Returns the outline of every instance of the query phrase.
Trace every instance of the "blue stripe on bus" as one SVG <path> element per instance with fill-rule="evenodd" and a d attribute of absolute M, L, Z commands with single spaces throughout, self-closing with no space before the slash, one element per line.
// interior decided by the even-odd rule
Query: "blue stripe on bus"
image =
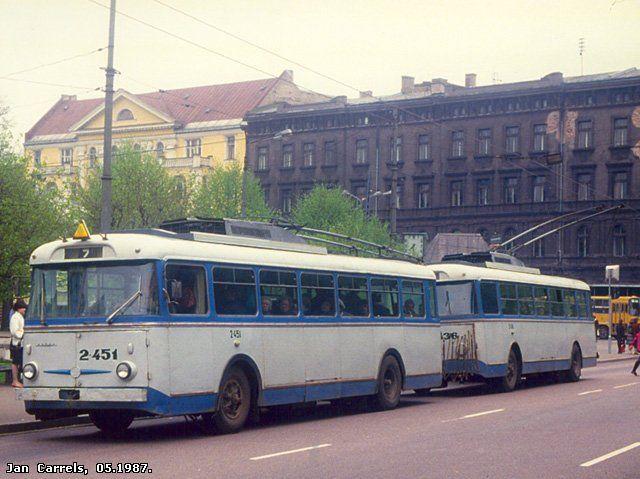
<path fill-rule="evenodd" d="M 507 371 L 507 364 L 488 364 L 478 360 L 467 359 L 465 360 L 443 360 L 443 370 L 445 374 L 465 373 L 478 375 L 486 378 L 501 377 L 505 376 Z M 533 361 L 523 363 L 522 370 L 523 374 L 539 373 L 555 371 L 567 371 L 570 367 L 570 359 L 563 359 L 561 360 Z M 595 367 L 597 362 L 595 357 L 583 358 L 582 367 Z"/>

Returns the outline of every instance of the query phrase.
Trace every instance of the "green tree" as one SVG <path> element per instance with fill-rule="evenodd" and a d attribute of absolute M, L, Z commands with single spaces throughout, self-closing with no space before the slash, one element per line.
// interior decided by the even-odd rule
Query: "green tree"
<path fill-rule="evenodd" d="M 112 163 L 112 207 L 113 211 L 112 226 L 113 230 L 137 228 L 155 227 L 162 221 L 184 217 L 187 209 L 189 184 L 183 177 L 172 177 L 153 156 L 135 151 L 129 144 L 118 149 Z M 84 188 L 76 184 L 69 185 L 71 199 L 76 209 L 76 216 L 83 218 L 92 229 L 98 230 L 100 224 L 102 185 L 102 168 L 91 171 Z"/>
<path fill-rule="evenodd" d="M 203 178 L 194 188 L 191 197 L 191 208 L 190 213 L 195 216 L 213 218 L 237 218 L 241 217 L 242 191 L 242 180 L 243 172 L 241 166 L 236 164 L 217 168 Z M 251 219 L 264 219 L 270 217 L 272 213 L 265 201 L 263 191 L 258 180 L 251 173 L 247 173 L 245 182 L 246 188 L 246 209 L 247 217 Z"/>
<path fill-rule="evenodd" d="M 360 204 L 355 200 L 346 196 L 338 189 L 321 186 L 316 186 L 309 194 L 299 199 L 292 213 L 292 219 L 296 224 L 310 228 L 319 229 L 350 236 L 359 239 L 395 248 L 402 249 L 401 245 L 392 238 L 386 224 L 374 216 L 368 216 Z"/>

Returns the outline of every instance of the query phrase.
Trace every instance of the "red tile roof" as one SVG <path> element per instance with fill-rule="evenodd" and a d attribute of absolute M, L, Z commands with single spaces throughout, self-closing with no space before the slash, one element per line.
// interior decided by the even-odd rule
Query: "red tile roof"
<path fill-rule="evenodd" d="M 242 118 L 246 112 L 258 106 L 279 80 L 278 78 L 267 79 L 160 91 L 132 95 L 145 104 L 167 115 L 182 124 L 197 122 L 238 118 Z M 94 99 L 78 100 L 73 97 L 64 96 L 26 133 L 26 141 L 36 136 L 68 133 L 71 127 L 84 118 L 105 101 L 100 98 Z"/>

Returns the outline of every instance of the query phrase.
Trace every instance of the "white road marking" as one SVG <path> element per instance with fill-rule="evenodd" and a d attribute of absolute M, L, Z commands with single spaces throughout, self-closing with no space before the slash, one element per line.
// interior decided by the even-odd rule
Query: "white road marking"
<path fill-rule="evenodd" d="M 585 395 L 602 392 L 604 390 L 600 389 L 595 389 L 597 390 L 592 390 L 579 393 L 578 395 L 580 396 Z"/>
<path fill-rule="evenodd" d="M 331 444 L 320 444 L 322 445 L 313 446 L 292 450 L 275 453 L 261 456 L 253 457 L 249 459 L 254 461 L 271 458 L 286 455 L 317 449 L 324 448 L 331 446 Z"/>
<path fill-rule="evenodd" d="M 492 410 L 476 413 L 463 416 L 453 419 L 445 420 L 442 421 L 443 423 L 457 421 L 459 420 L 473 418 L 486 415 L 500 412 L 505 411 L 505 407 L 500 409 Z"/>
<path fill-rule="evenodd" d="M 631 450 L 635 448 L 640 447 L 640 442 L 634 443 L 604 455 L 584 463 L 579 466 L 584 467 L 589 467 L 621 454 Z"/>
<path fill-rule="evenodd" d="M 614 389 L 619 389 L 629 387 L 635 385 L 640 384 L 640 382 L 634 382 L 632 383 L 631 383 L 615 386 Z"/>

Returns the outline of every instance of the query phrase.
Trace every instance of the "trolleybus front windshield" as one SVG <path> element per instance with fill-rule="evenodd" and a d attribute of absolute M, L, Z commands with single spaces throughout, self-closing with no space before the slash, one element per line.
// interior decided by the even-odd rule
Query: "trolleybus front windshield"
<path fill-rule="evenodd" d="M 121 315 L 158 315 L 158 290 L 155 269 L 153 263 L 135 264 L 130 263 L 108 264 L 77 263 L 42 267 L 37 267 L 33 270 L 31 299 L 27 319 L 40 320 L 43 314 L 45 319 L 58 318 L 93 318 L 107 317 L 139 290 L 141 294 L 125 309 L 121 310 Z M 44 310 L 40 306 L 44 298 Z"/>

